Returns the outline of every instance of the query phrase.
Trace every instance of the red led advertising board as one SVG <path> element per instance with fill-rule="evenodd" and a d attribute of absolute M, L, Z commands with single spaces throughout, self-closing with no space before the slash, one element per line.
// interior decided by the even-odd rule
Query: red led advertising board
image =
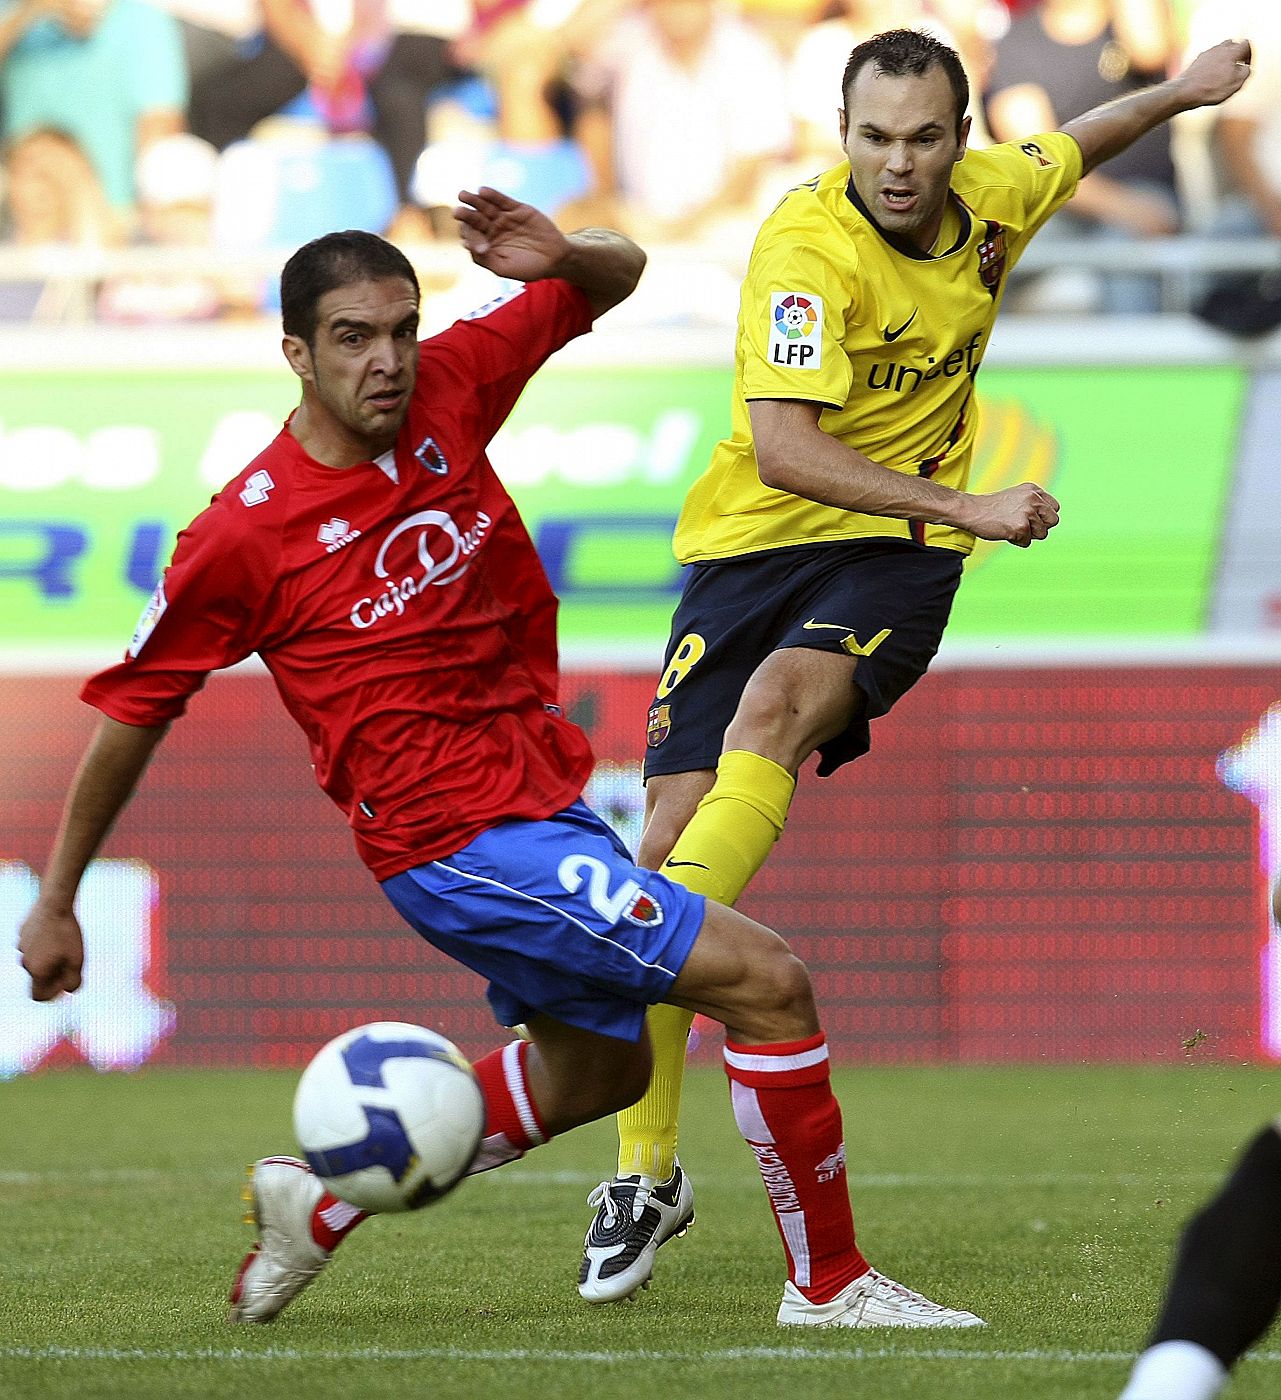
<path fill-rule="evenodd" d="M 1281 810 L 1281 669 L 1261 666 L 1114 667 L 935 671 L 874 729 L 873 753 L 826 781 L 804 772 L 785 835 L 740 907 L 783 933 L 812 968 L 833 1053 L 844 1062 L 1176 1061 L 1195 1040 L 1198 1055 L 1232 1059 L 1281 1057 L 1267 888 L 1277 864 Z M 16 959 L 0 959 L 0 1076 L 47 1064 L 300 1065 L 323 1040 L 360 1021 L 401 1018 L 434 1025 L 475 1056 L 498 1038 L 478 982 L 404 928 L 354 854 L 343 819 L 313 784 L 304 743 L 262 672 L 218 675 L 172 730 L 87 882 L 81 907 L 88 957 L 84 990 L 49 1007 L 30 1004 Z M 94 720 L 69 676 L 3 676 L 0 688 L 5 724 L 0 757 L 0 935 L 11 947 L 55 826 L 63 793 Z M 645 675 L 582 672 L 566 677 L 565 698 L 602 760 L 588 797 L 635 843 L 643 800 L 637 772 L 652 681 Z"/>

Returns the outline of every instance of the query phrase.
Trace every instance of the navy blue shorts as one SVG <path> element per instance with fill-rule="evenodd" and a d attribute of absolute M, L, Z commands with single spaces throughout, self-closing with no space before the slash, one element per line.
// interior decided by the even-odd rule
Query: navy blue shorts
<path fill-rule="evenodd" d="M 857 656 L 855 682 L 864 699 L 848 729 L 820 747 L 819 775 L 825 776 L 870 749 L 870 720 L 883 715 L 923 675 L 938 648 L 964 564 L 964 556 L 952 550 L 929 548 L 906 541 L 877 539 L 783 548 L 691 566 L 675 616 L 657 692 L 648 713 L 645 777 L 715 768 L 722 750 L 723 737 L 752 673 L 774 650 L 799 647 Z"/>
<path fill-rule="evenodd" d="M 702 926 L 705 900 L 659 874 L 636 866 L 619 837 L 580 800 L 544 821 L 508 821 L 482 833 L 456 854 L 385 879 L 381 886 L 401 916 L 432 945 L 489 980 L 488 998 L 497 1020 L 508 1027 L 542 1013 L 574 1026 L 631 1042 L 639 1039 L 648 1005 L 664 1000 Z"/>

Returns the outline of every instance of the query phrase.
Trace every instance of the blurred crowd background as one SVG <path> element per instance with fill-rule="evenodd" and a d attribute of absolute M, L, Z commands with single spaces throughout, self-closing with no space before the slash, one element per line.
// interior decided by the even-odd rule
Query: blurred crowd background
<path fill-rule="evenodd" d="M 1190 54 L 1224 37 L 1248 36 L 1254 45 L 1254 77 L 1230 103 L 1160 129 L 1092 176 L 1040 238 L 1038 270 L 1011 288 L 1010 303 L 1039 313 L 1153 313 L 1169 305 L 1168 281 L 1145 267 L 1142 248 L 1250 249 L 1281 236 L 1281 3 L 1261 0 L 0 0 L 0 119 L 4 124 L 0 320 L 178 322 L 270 313 L 270 281 L 255 262 L 335 227 L 369 227 L 409 249 L 440 293 L 467 282 L 449 212 L 459 188 L 490 184 L 545 208 L 566 228 L 605 223 L 626 230 L 659 258 L 640 313 L 658 323 L 718 322 L 732 306 L 755 228 L 786 187 L 841 160 L 837 117 L 842 69 L 853 45 L 891 26 L 928 27 L 962 53 L 974 92 L 972 145 L 1025 137 L 1178 70 Z M 1266 331 L 1281 320 L 1281 291 L 1268 268 L 1231 269 L 1232 257 L 1190 262 L 1188 306 L 1240 335 Z"/>

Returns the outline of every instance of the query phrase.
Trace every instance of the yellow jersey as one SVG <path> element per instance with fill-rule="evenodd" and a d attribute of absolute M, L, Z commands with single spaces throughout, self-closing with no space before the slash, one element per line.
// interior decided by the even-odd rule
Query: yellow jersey
<path fill-rule="evenodd" d="M 759 478 L 747 406 L 754 399 L 802 400 L 823 405 L 820 428 L 885 467 L 965 490 L 976 429 L 973 387 L 1011 269 L 1034 232 L 1072 195 L 1081 176 L 1081 151 L 1070 136 L 1057 132 L 965 154 L 953 171 L 946 228 L 956 233 L 945 250 L 927 255 L 878 228 L 854 189 L 845 163 L 788 192 L 757 235 L 742 291 L 736 345 L 731 434 L 714 448 L 709 466 L 687 495 L 675 532 L 674 551 L 681 564 L 794 545 L 866 537 L 902 538 L 969 553 L 974 536 L 956 529 L 842 510 L 765 486 Z"/>

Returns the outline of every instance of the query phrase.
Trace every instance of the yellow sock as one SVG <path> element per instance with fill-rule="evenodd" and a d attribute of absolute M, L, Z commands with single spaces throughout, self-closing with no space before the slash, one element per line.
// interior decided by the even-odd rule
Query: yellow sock
<path fill-rule="evenodd" d="M 676 1153 L 678 1120 L 688 1035 L 694 1014 L 681 1007 L 661 1003 L 650 1006 L 647 1021 L 653 1052 L 653 1066 L 649 1087 L 641 1100 L 617 1115 L 619 1142 L 618 1175 L 640 1174 L 666 1180 L 672 1173 Z"/>
<path fill-rule="evenodd" d="M 785 769 L 762 756 L 740 749 L 722 755 L 714 784 L 662 866 L 662 873 L 689 889 L 728 905 L 734 904 L 766 858 L 781 831 L 796 782 Z M 673 1170 L 677 1141 L 677 1126 L 688 1033 L 693 1016 L 682 1008 L 661 1004 L 649 1008 L 648 1021 L 654 1061 L 649 1090 L 639 1102 L 618 1115 L 619 1175 L 640 1174 L 666 1180 Z"/>
<path fill-rule="evenodd" d="M 764 862 L 782 830 L 795 787 L 795 778 L 779 765 L 750 751 L 732 750 L 721 756 L 713 788 L 705 795 L 661 868 L 662 873 L 693 891 L 732 906 Z"/>

